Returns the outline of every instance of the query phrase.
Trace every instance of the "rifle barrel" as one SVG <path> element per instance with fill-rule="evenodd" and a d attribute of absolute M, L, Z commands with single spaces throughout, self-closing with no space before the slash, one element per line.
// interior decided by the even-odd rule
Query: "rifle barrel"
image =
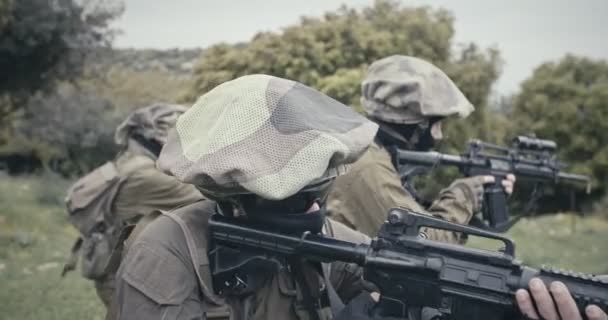
<path fill-rule="evenodd" d="M 405 150 L 398 150 L 398 156 L 399 162 L 403 164 L 418 165 L 426 166 L 445 165 L 449 165 L 454 166 L 461 167 L 467 164 L 468 160 L 460 156 L 454 155 L 444 154 L 437 152 L 433 151 L 429 152 L 415 151 Z"/>

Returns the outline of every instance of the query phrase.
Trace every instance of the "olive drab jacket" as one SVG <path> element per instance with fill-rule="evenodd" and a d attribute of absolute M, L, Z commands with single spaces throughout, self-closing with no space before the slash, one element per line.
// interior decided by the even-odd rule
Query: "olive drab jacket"
<path fill-rule="evenodd" d="M 265 319 L 306 320 L 311 318 L 310 308 L 305 307 L 301 290 L 290 268 L 282 267 L 278 271 L 265 274 L 260 282 L 246 294 L 217 296 L 213 288 L 210 266 L 208 242 L 208 219 L 217 209 L 214 201 L 202 201 L 178 209 L 170 213 L 160 214 L 143 228 L 136 227 L 126 244 L 125 254 L 117 276 L 117 291 L 114 303 L 116 319 Z M 318 268 L 311 264 L 302 262 L 301 268 L 311 296 L 315 300 L 316 310 L 319 319 L 332 319 L 331 307 L 326 298 L 328 280 L 335 293 L 344 301 L 348 301 L 363 291 L 366 286 L 362 278 L 362 269 L 355 265 L 343 263 L 334 263 Z M 337 238 L 358 243 L 368 243 L 369 238 L 338 223 L 328 220 L 323 231 Z M 188 238 L 192 239 L 195 249 L 190 249 Z"/>
<path fill-rule="evenodd" d="M 124 177 L 124 181 L 118 190 L 113 201 L 113 215 L 125 224 L 133 224 L 143 216 L 155 210 L 170 210 L 183 205 L 199 201 L 205 197 L 193 186 L 181 183 L 173 177 L 165 174 L 156 168 L 154 157 L 149 155 L 143 150 L 136 150 L 132 148 L 126 150 L 116 158 L 115 163 L 119 176 Z M 95 280 L 95 285 L 98 295 L 108 309 L 114 293 L 114 274 L 108 274 L 104 278 Z"/>
<path fill-rule="evenodd" d="M 155 210 L 170 210 L 183 205 L 192 203 L 203 199 L 203 195 L 194 186 L 182 183 L 173 177 L 166 174 L 157 169 L 155 163 L 155 159 L 141 153 L 127 151 L 116 159 L 116 166 L 119 173 L 133 161 L 138 161 L 141 163 L 136 170 L 130 173 L 128 178 L 118 192 L 114 202 L 115 213 L 124 221 L 132 219 L 149 213 Z"/>
<path fill-rule="evenodd" d="M 350 167 L 346 174 L 337 177 L 327 201 L 328 214 L 331 218 L 344 224 L 369 236 L 374 237 L 386 219 L 389 209 L 395 207 L 402 207 L 417 212 L 436 216 L 455 223 L 467 224 L 473 215 L 474 202 L 470 199 L 472 195 L 462 183 L 455 187 L 442 190 L 438 197 L 426 211 L 402 185 L 399 175 L 391 161 L 391 157 L 388 151 L 375 142 L 362 157 Z M 448 242 L 461 242 L 459 234 L 434 229 L 424 231 L 428 238 Z"/>

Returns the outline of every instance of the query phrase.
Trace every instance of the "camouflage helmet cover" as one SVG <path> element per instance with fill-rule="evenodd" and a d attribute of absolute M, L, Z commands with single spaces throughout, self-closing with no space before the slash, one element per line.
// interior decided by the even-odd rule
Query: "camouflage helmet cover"
<path fill-rule="evenodd" d="M 361 102 L 364 109 L 370 117 L 391 123 L 408 124 L 413 124 L 421 122 L 430 117 L 448 117 L 454 115 L 464 118 L 474 110 L 473 106 L 464 95 L 446 74 L 434 65 L 421 59 L 408 56 L 394 55 L 374 62 L 369 68 L 366 76 L 362 84 L 362 95 Z"/>
<path fill-rule="evenodd" d="M 344 171 L 344 165 L 355 161 L 372 142 L 377 130 L 377 125 L 361 116 L 345 105 L 315 90 L 297 82 L 266 75 L 248 75 L 222 84 L 202 96 L 178 121 L 159 157 L 158 167 L 183 182 L 196 185 L 205 195 L 215 199 L 247 193 L 252 193 L 269 200 L 281 200 L 295 194 L 306 187 L 329 179 Z"/>
<path fill-rule="evenodd" d="M 169 128 L 173 127 L 179 116 L 187 110 L 185 106 L 173 104 L 161 103 L 155 103 L 153 104 L 136 110 L 127 117 L 116 129 L 114 139 L 116 144 L 123 146 L 127 146 L 129 138 L 137 134 L 149 140 L 154 139 L 162 144 L 166 143 Z"/>

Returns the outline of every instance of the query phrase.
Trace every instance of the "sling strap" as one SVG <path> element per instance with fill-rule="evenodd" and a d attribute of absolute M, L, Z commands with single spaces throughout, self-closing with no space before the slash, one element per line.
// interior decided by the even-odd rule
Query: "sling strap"
<path fill-rule="evenodd" d="M 224 305 L 224 301 L 219 297 L 215 295 L 205 283 L 201 275 L 200 268 L 198 262 L 200 261 L 198 251 L 196 248 L 195 241 L 189 229 L 183 219 L 177 215 L 171 212 L 161 212 L 168 217 L 178 224 L 183 233 L 185 237 L 187 246 L 191 259 L 199 284 L 199 287 L 204 297 L 210 300 L 214 304 L 219 306 Z"/>

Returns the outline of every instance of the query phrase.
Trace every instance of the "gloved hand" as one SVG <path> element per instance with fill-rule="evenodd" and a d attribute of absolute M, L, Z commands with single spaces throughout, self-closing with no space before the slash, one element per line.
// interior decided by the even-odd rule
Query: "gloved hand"
<path fill-rule="evenodd" d="M 549 290 L 540 279 L 534 278 L 529 282 L 530 293 L 526 290 L 521 289 L 516 292 L 516 297 L 518 305 L 522 313 L 529 319 L 568 320 L 582 320 L 578 307 L 564 284 L 558 281 L 551 283 Z M 608 320 L 608 315 L 597 306 L 591 305 L 586 308 L 585 313 L 589 320 Z M 534 307 L 533 300 L 536 304 L 536 308 Z"/>
<path fill-rule="evenodd" d="M 485 175 L 481 176 L 476 176 L 465 178 L 461 178 L 454 181 L 446 190 L 453 192 L 456 196 L 460 195 L 468 200 L 472 203 L 472 212 L 475 213 L 481 211 L 483 202 L 484 192 L 484 186 L 495 182 L 495 177 L 490 175 Z M 512 174 L 508 174 L 506 178 L 501 182 L 507 194 L 508 195 L 512 194 L 516 177 Z"/>

